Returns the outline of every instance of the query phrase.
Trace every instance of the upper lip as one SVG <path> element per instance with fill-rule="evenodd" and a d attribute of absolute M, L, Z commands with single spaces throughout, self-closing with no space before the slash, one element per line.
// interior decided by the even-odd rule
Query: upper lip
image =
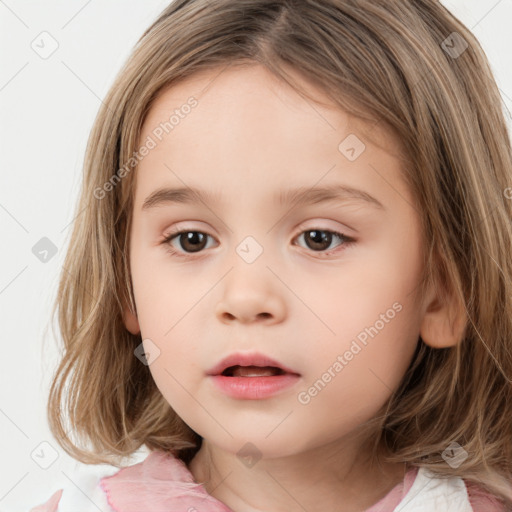
<path fill-rule="evenodd" d="M 241 353 L 239 352 L 231 354 L 224 358 L 207 372 L 208 375 L 220 375 L 227 368 L 238 365 L 241 366 L 257 366 L 261 367 L 270 366 L 276 367 L 281 369 L 285 372 L 299 375 L 298 373 L 279 362 L 263 354 L 254 352 L 248 353 Z"/>

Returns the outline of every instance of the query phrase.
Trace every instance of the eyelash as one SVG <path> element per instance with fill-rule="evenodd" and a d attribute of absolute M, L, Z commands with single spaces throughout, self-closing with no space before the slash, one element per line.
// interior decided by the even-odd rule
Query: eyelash
<path fill-rule="evenodd" d="M 202 250 L 195 253 L 183 253 L 173 248 L 170 244 L 173 239 L 185 233 L 200 233 L 210 237 L 212 236 L 199 230 L 187 229 L 175 231 L 166 236 L 161 243 L 168 246 L 167 248 L 167 252 L 174 256 L 186 259 L 190 259 L 195 257 L 194 254 L 201 254 Z M 333 234 L 334 236 L 339 238 L 344 243 L 340 244 L 341 248 L 328 251 L 317 251 L 311 250 L 312 252 L 321 254 L 325 256 L 329 256 L 334 253 L 340 252 L 342 251 L 356 242 L 356 240 L 336 231 L 317 228 L 310 228 L 299 233 L 299 235 L 293 239 L 295 240 L 305 233 L 316 231 Z"/>

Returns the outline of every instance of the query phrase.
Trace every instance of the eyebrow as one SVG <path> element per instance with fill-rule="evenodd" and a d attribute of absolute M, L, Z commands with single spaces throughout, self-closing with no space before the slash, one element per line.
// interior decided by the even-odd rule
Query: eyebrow
<path fill-rule="evenodd" d="M 321 187 L 299 187 L 286 190 L 278 191 L 273 199 L 281 206 L 293 203 L 297 206 L 330 202 L 340 202 L 352 199 L 362 202 L 379 209 L 386 210 L 383 204 L 373 196 L 362 190 L 344 185 L 333 185 Z M 145 211 L 169 204 L 190 204 L 194 203 L 217 204 L 221 198 L 220 194 L 192 187 L 180 188 L 161 188 L 154 191 L 145 199 L 141 209 Z"/>

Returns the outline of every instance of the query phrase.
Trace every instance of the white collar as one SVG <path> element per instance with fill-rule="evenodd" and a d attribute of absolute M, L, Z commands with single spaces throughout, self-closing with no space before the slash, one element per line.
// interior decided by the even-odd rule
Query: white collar
<path fill-rule="evenodd" d="M 413 484 L 402 500 L 392 512 L 473 512 L 472 508 L 464 481 L 459 477 L 442 478 L 437 476 L 427 468 L 423 467 L 419 467 L 417 475 Z"/>

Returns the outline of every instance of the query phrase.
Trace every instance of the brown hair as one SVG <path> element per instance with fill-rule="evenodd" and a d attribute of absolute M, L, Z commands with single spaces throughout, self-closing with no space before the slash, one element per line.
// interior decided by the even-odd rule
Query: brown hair
<path fill-rule="evenodd" d="M 512 155 L 502 100 L 484 52 L 474 35 L 437 0 L 177 0 L 167 7 L 141 37 L 104 100 L 94 124 L 86 150 L 83 185 L 53 314 L 58 305 L 64 352 L 50 388 L 48 414 L 51 431 L 67 453 L 85 463 L 117 464 L 142 446 L 171 452 L 188 462 L 200 447 L 201 439 L 175 413 L 155 385 L 148 368 L 133 355 L 142 338 L 127 331 L 122 314 L 125 303 L 135 311 L 128 259 L 129 238 L 138 140 L 145 117 L 159 93 L 194 73 L 228 66 L 260 63 L 298 91 L 307 94 L 285 70 L 291 68 L 328 95 L 335 104 L 370 126 L 366 136 L 379 125 L 394 132 L 410 162 L 404 171 L 421 214 L 425 247 L 426 277 L 464 304 L 467 320 L 466 330 L 456 347 L 436 349 L 419 340 L 415 355 L 401 383 L 379 415 L 367 424 L 375 428 L 375 448 L 382 445 L 388 461 L 428 467 L 439 476 L 459 476 L 477 483 L 512 505 L 512 256 L 512 193 Z M 455 440 L 470 456 L 457 468 L 449 466 L 440 455 Z"/>

